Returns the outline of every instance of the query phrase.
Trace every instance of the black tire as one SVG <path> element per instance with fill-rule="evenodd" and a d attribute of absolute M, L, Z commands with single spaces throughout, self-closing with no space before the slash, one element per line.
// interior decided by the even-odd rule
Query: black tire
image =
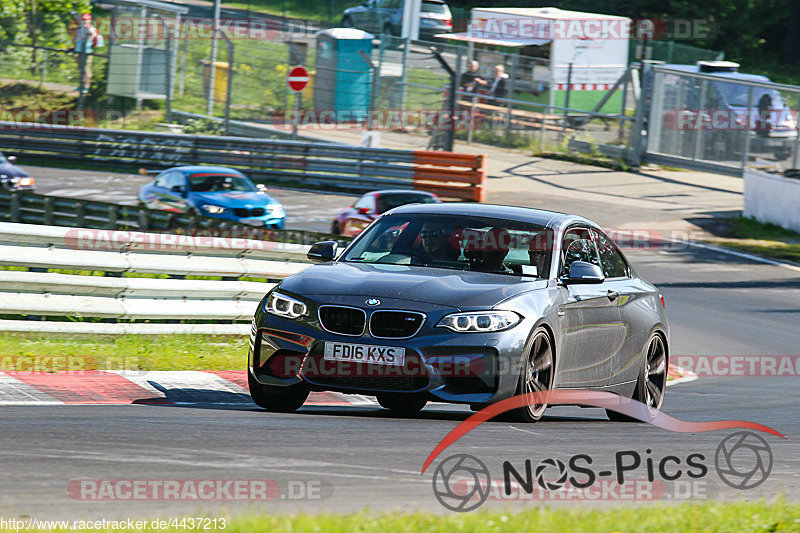
<path fill-rule="evenodd" d="M 401 394 L 387 394 L 378 394 L 376 397 L 379 404 L 383 407 L 390 410 L 395 413 L 402 415 L 414 415 L 423 409 L 427 403 L 426 399 L 420 396 Z"/>
<path fill-rule="evenodd" d="M 668 350 L 666 341 L 660 333 L 654 333 L 650 338 L 645 348 L 645 357 L 631 398 L 646 406 L 640 413 L 645 420 L 628 416 L 606 408 L 606 414 L 610 420 L 620 422 L 645 422 L 653 418 L 661 408 L 666 390 L 668 359 Z"/>
<path fill-rule="evenodd" d="M 338 222 L 333 222 L 331 229 L 331 233 L 335 235 L 341 235 L 341 229 Z"/>
<path fill-rule="evenodd" d="M 382 30 L 382 34 L 389 36 L 394 36 L 393 28 L 392 27 L 391 23 L 386 22 L 383 26 Z"/>
<path fill-rule="evenodd" d="M 309 387 L 304 384 L 300 384 L 287 387 L 283 390 L 277 391 L 277 387 L 271 387 L 263 385 L 255 379 L 252 373 L 248 372 L 248 384 L 251 397 L 255 404 L 262 408 L 272 412 L 276 412 L 287 413 L 296 411 L 304 404 L 310 392 Z"/>
<path fill-rule="evenodd" d="M 342 18 L 341 23 L 341 27 L 348 28 L 352 28 L 353 26 L 354 28 L 352 19 L 348 16 L 346 16 Z"/>
<path fill-rule="evenodd" d="M 553 342 L 547 330 L 540 326 L 534 332 L 527 348 L 525 361 L 520 370 L 520 375 L 515 395 L 548 390 L 552 390 L 555 364 Z M 536 422 L 540 420 L 548 404 L 533 404 L 509 412 L 511 419 L 522 422 Z"/>

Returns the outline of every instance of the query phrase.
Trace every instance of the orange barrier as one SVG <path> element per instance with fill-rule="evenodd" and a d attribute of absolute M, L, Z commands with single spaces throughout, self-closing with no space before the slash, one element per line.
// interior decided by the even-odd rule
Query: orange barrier
<path fill-rule="evenodd" d="M 414 188 L 434 193 L 442 197 L 463 199 L 478 202 L 484 202 L 486 198 L 485 188 L 486 172 L 485 168 L 486 156 L 437 151 L 420 151 L 414 151 Z"/>

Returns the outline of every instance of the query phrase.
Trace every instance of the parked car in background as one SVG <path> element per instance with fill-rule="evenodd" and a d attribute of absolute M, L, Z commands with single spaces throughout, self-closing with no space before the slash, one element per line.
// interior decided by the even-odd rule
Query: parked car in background
<path fill-rule="evenodd" d="M 383 190 L 370 192 L 365 194 L 351 206 L 341 211 L 333 221 L 331 229 L 332 233 L 351 237 L 357 235 L 373 221 L 382 214 L 398 206 L 415 203 L 426 204 L 442 202 L 435 194 L 421 191 L 403 190 Z"/>
<path fill-rule="evenodd" d="M 14 164 L 16 161 L 16 156 L 5 156 L 0 152 L 0 189 L 15 191 L 24 190 L 31 191 L 35 189 L 35 180 L 24 170 Z"/>
<path fill-rule="evenodd" d="M 140 188 L 138 201 L 146 207 L 236 221 L 242 223 L 279 229 L 284 229 L 285 213 L 283 206 L 268 194 L 265 187 L 256 185 L 242 173 L 232 168 L 211 166 L 183 166 L 167 169 L 160 173 L 149 183 Z"/>
<path fill-rule="evenodd" d="M 384 34 L 395 36 L 401 35 L 404 4 L 403 0 L 366 0 L 359 5 L 345 10 L 341 22 L 341 26 L 357 28 L 371 33 L 375 35 Z M 422 0 L 421 5 L 419 31 L 419 39 L 424 40 L 433 40 L 436 34 L 452 32 L 453 26 L 452 14 L 447 4 L 442 0 Z"/>

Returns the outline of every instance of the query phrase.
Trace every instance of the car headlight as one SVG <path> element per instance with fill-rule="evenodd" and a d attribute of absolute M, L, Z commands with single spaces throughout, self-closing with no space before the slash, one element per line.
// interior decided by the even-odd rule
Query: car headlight
<path fill-rule="evenodd" d="M 219 214 L 224 213 L 225 209 L 224 207 L 213 205 L 205 205 L 201 207 L 204 210 L 208 213 L 211 214 Z"/>
<path fill-rule="evenodd" d="M 510 311 L 482 311 L 478 312 L 467 312 L 450 314 L 441 319 L 436 327 L 445 327 L 453 331 L 460 333 L 485 332 L 494 332 L 509 329 L 518 324 L 521 318 L 517 313 Z"/>
<path fill-rule="evenodd" d="M 264 310 L 268 313 L 286 318 L 295 319 L 307 314 L 307 306 L 302 302 L 298 300 L 276 292 L 272 292 L 268 297 L 264 305 Z"/>

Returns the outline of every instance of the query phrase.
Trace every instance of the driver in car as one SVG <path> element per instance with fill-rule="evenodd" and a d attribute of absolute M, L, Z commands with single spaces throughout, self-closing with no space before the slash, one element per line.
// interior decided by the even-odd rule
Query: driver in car
<path fill-rule="evenodd" d="M 430 222 L 425 222 L 419 234 L 423 251 L 412 259 L 412 264 L 427 264 L 439 262 L 452 262 L 457 261 L 460 255 L 460 248 L 451 242 L 451 237 L 453 233 L 451 229 L 441 224 Z"/>

